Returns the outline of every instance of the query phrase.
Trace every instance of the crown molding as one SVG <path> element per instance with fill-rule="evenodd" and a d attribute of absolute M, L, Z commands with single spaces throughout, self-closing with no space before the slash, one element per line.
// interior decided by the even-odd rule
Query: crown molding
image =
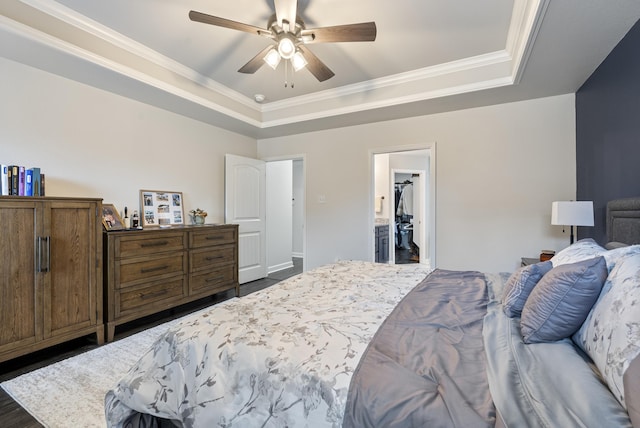
<path fill-rule="evenodd" d="M 266 112 L 312 104 L 341 97 L 368 92 L 373 92 L 383 88 L 410 83 L 423 81 L 447 75 L 477 69 L 512 59 L 505 50 L 472 57 L 397 74 L 341 87 L 322 91 L 311 94 L 268 103 L 263 105 L 263 111 Z"/>
<path fill-rule="evenodd" d="M 146 85 L 156 88 L 202 106 L 211 110 L 242 121 L 256 127 L 261 127 L 261 121 L 239 113 L 235 110 L 227 107 L 174 85 L 153 77 L 136 69 L 111 60 L 50 35 L 4 16 L 0 15 L 0 30 L 41 45 L 58 52 L 66 54 L 135 80 Z"/>
<path fill-rule="evenodd" d="M 224 96 L 255 110 L 260 110 L 253 100 L 221 84 L 207 76 L 203 75 L 188 67 L 146 46 L 67 7 L 53 0 L 18 0 L 21 2 L 87 33 L 99 38 L 132 54 L 155 64 L 160 67 L 168 70 Z"/>
<path fill-rule="evenodd" d="M 317 112 L 289 115 L 283 118 L 270 120 L 263 120 L 262 127 L 267 128 L 330 117 L 393 106 L 449 96 L 462 94 L 480 90 L 496 88 L 513 84 L 512 78 L 508 76 L 493 79 L 447 87 L 408 95 L 391 98 L 387 98 L 383 100 L 342 107 L 327 109 Z"/>
<path fill-rule="evenodd" d="M 506 49 L 513 59 L 513 69 L 512 73 L 514 84 L 518 84 L 526 67 L 530 54 L 544 17 L 549 4 L 550 0 L 515 0 L 512 17 L 507 37 Z"/>

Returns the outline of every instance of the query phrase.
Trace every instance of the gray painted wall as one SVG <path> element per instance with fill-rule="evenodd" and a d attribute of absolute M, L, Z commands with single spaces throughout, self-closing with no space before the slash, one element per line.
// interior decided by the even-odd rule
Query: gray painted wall
<path fill-rule="evenodd" d="M 639 20 L 613 51 L 576 93 L 576 146 L 577 196 L 578 200 L 594 200 L 595 226 L 578 228 L 578 238 L 592 237 L 602 244 L 606 241 L 606 203 L 611 199 L 640 196 L 640 22 Z"/>

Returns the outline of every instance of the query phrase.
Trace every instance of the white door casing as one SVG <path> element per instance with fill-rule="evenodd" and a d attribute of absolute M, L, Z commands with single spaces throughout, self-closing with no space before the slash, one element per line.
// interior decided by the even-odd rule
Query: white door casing
<path fill-rule="evenodd" d="M 226 154 L 225 159 L 225 222 L 239 225 L 239 284 L 267 277 L 266 248 L 266 167 L 265 162 L 255 159 Z"/>
<path fill-rule="evenodd" d="M 414 196 L 423 195 L 422 203 L 414 203 L 414 209 L 419 206 L 420 214 L 418 219 L 414 218 L 414 223 L 418 222 L 418 232 L 414 231 L 414 237 L 418 234 L 420 243 L 416 242 L 420 248 L 420 262 L 435 268 L 437 266 L 435 246 L 436 240 L 435 228 L 436 208 L 436 142 L 423 145 L 411 145 L 399 147 L 391 152 L 386 148 L 370 151 L 371 156 L 372 176 L 371 196 L 372 206 L 376 193 L 376 167 L 375 156 L 384 154 L 391 155 L 405 152 L 426 151 L 427 160 L 423 167 L 412 164 L 398 167 L 390 165 L 383 166 L 384 173 L 389 174 L 388 179 L 383 181 L 388 187 L 387 193 L 383 191 L 382 194 L 388 194 L 390 199 L 388 212 L 390 229 L 390 263 L 395 263 L 395 245 L 396 235 L 394 226 L 395 222 L 394 186 L 396 173 L 414 173 L 419 174 L 419 190 L 414 190 Z M 371 253 L 373 258 L 374 250 L 374 227 L 371 227 Z M 372 226 L 375 221 L 375 213 L 373 209 L 370 219 Z"/>

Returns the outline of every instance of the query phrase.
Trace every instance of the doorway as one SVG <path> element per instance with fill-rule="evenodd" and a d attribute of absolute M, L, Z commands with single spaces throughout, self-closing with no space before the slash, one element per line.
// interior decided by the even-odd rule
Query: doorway
<path fill-rule="evenodd" d="M 267 177 L 266 188 L 266 226 L 267 248 L 267 270 L 269 275 L 292 268 L 294 266 L 304 266 L 304 226 L 305 204 L 304 159 L 300 157 L 284 159 L 269 159 L 265 160 Z"/>
<path fill-rule="evenodd" d="M 424 235 L 421 230 L 424 222 L 422 212 L 424 208 L 424 198 L 421 193 L 424 170 L 402 170 L 392 169 L 394 200 L 393 213 L 390 217 L 389 221 L 395 235 L 393 244 L 394 248 L 395 264 L 420 263 L 420 248 L 424 248 Z"/>
<path fill-rule="evenodd" d="M 378 257 L 381 252 L 379 247 L 383 241 L 380 237 L 380 231 L 386 231 L 385 224 L 388 228 L 388 238 L 386 242 L 389 258 L 384 261 L 375 258 L 375 260 L 392 264 L 413 263 L 420 263 L 435 267 L 435 143 L 425 146 L 401 149 L 396 151 L 380 151 L 373 154 L 374 223 L 375 227 L 374 242 L 374 257 Z"/>
<path fill-rule="evenodd" d="M 304 199 L 305 189 L 304 156 L 291 158 L 260 160 L 227 154 L 225 158 L 225 222 L 239 224 L 239 280 L 240 284 L 257 280 L 278 272 L 283 272 L 294 267 L 305 269 L 304 257 L 306 241 L 304 233 L 305 206 Z"/>

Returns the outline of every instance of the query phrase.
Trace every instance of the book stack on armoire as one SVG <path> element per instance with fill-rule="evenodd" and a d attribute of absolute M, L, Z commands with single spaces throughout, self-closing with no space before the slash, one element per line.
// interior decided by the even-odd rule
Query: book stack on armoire
<path fill-rule="evenodd" d="M 29 168 L 19 165 L 14 165 L 0 164 L 0 195 L 9 196 L 45 196 L 45 175 L 41 171 L 39 167 L 33 167 Z"/>

